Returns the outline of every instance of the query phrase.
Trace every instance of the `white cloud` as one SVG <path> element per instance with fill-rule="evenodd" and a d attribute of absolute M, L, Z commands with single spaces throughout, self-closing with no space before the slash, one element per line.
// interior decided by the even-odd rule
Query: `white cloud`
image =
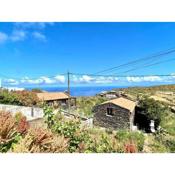
<path fill-rule="evenodd" d="M 66 79 L 65 76 L 61 75 L 58 75 L 54 77 L 56 81 L 61 83 L 65 83 Z"/>
<path fill-rule="evenodd" d="M 20 30 L 15 30 L 12 32 L 12 36 L 11 34 L 10 39 L 13 41 L 23 41 L 26 37 L 26 31 Z"/>
<path fill-rule="evenodd" d="M 39 32 L 33 32 L 32 35 L 35 39 L 38 39 L 42 41 L 46 41 L 46 36 L 43 34 Z"/>
<path fill-rule="evenodd" d="M 39 84 L 43 83 L 43 80 L 39 78 L 40 79 L 30 79 L 27 77 L 26 77 L 20 80 L 21 85 L 22 84 Z"/>
<path fill-rule="evenodd" d="M 136 77 L 129 76 L 125 78 L 127 79 L 126 80 L 129 82 L 161 82 L 166 80 L 164 79 L 163 79 L 159 76 L 150 76 Z"/>
<path fill-rule="evenodd" d="M 46 28 L 46 26 L 52 26 L 55 24 L 52 22 L 16 22 L 18 23 L 14 23 L 14 27 L 20 29 L 35 29 L 40 30 Z"/>
<path fill-rule="evenodd" d="M 101 84 L 105 84 L 110 83 L 108 84 L 113 83 L 114 83 L 119 80 L 118 79 L 117 77 L 109 77 L 99 76 L 101 77 L 97 77 L 95 80 L 95 83 Z"/>
<path fill-rule="evenodd" d="M 3 43 L 7 41 L 17 42 L 18 41 L 23 41 L 27 38 L 31 37 L 38 40 L 45 41 L 46 41 L 46 37 L 43 33 L 39 32 L 42 30 L 42 31 L 48 26 L 52 26 L 55 24 L 52 22 L 16 22 L 18 23 L 14 23 L 12 31 L 8 33 L 8 34 L 4 32 L 0 32 L 0 43 Z"/>
<path fill-rule="evenodd" d="M 43 80 L 43 83 L 48 84 L 52 84 L 56 83 L 55 79 L 48 78 L 48 77 L 43 76 L 39 79 Z"/>
<path fill-rule="evenodd" d="M 6 33 L 0 32 L 0 43 L 3 43 L 7 41 L 8 39 L 8 35 Z"/>
<path fill-rule="evenodd" d="M 25 77 L 20 80 L 16 81 L 18 80 L 12 79 L 6 79 L 2 81 L 5 83 L 11 85 L 35 85 L 46 84 L 44 85 L 50 84 L 54 84 L 61 83 L 61 84 L 65 83 L 66 79 L 65 76 L 61 75 L 58 75 L 52 78 L 50 78 L 46 76 L 42 76 L 37 79 L 30 79 L 29 77 Z"/>
<path fill-rule="evenodd" d="M 71 76 L 71 82 L 77 84 L 110 84 L 128 82 L 132 83 L 149 82 L 175 82 L 175 73 L 172 73 L 171 76 L 162 77 L 158 76 L 142 76 L 144 77 L 129 76 L 124 78 L 114 77 L 98 76 L 94 77 L 87 75 L 78 76 L 74 75 Z M 6 79 L 2 81 L 6 83 L 6 84 L 13 85 L 37 85 L 58 84 L 62 84 L 66 83 L 66 77 L 63 75 L 58 75 L 56 76 L 51 78 L 47 76 L 42 76 L 37 79 L 30 79 L 29 77 L 25 77 L 20 80 L 10 79 Z"/>
<path fill-rule="evenodd" d="M 73 82 L 76 83 L 90 83 L 101 84 L 114 83 L 119 80 L 118 79 L 117 77 L 104 77 L 106 76 L 93 77 L 88 75 L 76 76 L 74 75 L 71 77 Z"/>
<path fill-rule="evenodd" d="M 20 82 L 14 79 L 5 79 L 4 82 L 10 85 L 18 85 L 19 83 Z"/>
<path fill-rule="evenodd" d="M 93 78 L 92 77 L 87 75 L 83 75 L 83 76 L 79 78 L 79 82 L 84 83 L 89 83 L 93 81 L 95 79 Z"/>

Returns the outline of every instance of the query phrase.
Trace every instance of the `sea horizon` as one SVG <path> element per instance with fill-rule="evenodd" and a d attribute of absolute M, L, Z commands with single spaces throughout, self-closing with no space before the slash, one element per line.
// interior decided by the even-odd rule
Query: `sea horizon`
<path fill-rule="evenodd" d="M 70 92 L 71 96 L 76 96 L 74 97 L 83 96 L 95 96 L 97 94 L 101 93 L 103 91 L 109 91 L 115 89 L 126 88 L 129 86 L 72 86 L 74 87 L 70 87 Z M 60 91 L 62 92 L 67 91 L 68 88 L 65 86 L 63 87 L 38 87 L 38 89 L 40 89 L 44 91 L 51 92 L 56 92 Z M 28 87 L 24 89 L 30 90 L 35 88 L 33 87 Z"/>
<path fill-rule="evenodd" d="M 104 91 L 110 91 L 116 89 L 124 88 L 141 87 L 149 87 L 163 85 L 174 85 L 172 84 L 151 84 L 149 85 L 142 85 L 126 86 L 114 86 L 108 85 L 100 86 L 71 86 L 70 88 L 70 92 L 71 96 L 76 96 L 74 97 L 83 96 L 95 96 L 95 95 L 100 93 Z M 60 91 L 62 92 L 67 91 L 68 87 L 66 86 L 54 87 L 56 86 L 47 86 L 49 87 L 44 86 L 42 87 L 25 87 L 26 90 L 31 90 L 36 88 L 40 89 L 44 91 L 52 92 L 56 92 Z"/>
<path fill-rule="evenodd" d="M 164 85 L 174 85 L 170 83 L 171 84 L 152 84 L 136 85 L 136 84 L 132 86 L 124 86 L 106 85 L 96 86 L 98 85 L 91 86 L 93 85 L 85 86 L 86 85 L 78 86 L 71 86 L 70 88 L 70 92 L 71 96 L 79 97 L 80 96 L 95 96 L 95 95 L 100 93 L 104 91 L 110 91 L 116 89 L 125 88 L 142 87 L 150 87 Z M 64 92 L 68 90 L 68 87 L 66 86 L 32 86 L 25 87 L 19 86 L 20 87 L 14 86 L 11 86 L 7 87 L 2 87 L 11 90 L 24 90 L 41 89 L 42 91 L 53 92 Z"/>

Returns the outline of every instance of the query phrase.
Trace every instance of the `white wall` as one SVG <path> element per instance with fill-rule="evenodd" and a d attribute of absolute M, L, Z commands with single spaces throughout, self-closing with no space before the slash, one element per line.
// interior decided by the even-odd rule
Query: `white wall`
<path fill-rule="evenodd" d="M 0 110 L 3 110 L 8 111 L 12 113 L 14 115 L 18 112 L 20 112 L 25 116 L 27 117 L 27 120 L 30 120 L 38 118 L 42 118 L 43 116 L 43 109 L 41 108 L 33 108 L 33 113 L 32 111 L 32 107 L 18 106 L 12 105 L 8 105 L 0 104 Z"/>

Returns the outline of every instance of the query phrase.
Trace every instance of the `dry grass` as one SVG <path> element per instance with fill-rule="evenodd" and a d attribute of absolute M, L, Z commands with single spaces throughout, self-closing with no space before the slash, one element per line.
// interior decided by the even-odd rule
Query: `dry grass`
<path fill-rule="evenodd" d="M 16 132 L 16 127 L 15 122 L 16 122 L 14 118 L 12 117 L 11 113 L 3 111 L 0 111 L 0 143 L 3 144 L 1 143 L 6 143 L 12 140 L 14 136 L 14 135 Z"/>
<path fill-rule="evenodd" d="M 68 148 L 68 140 L 63 137 L 63 136 L 54 135 L 49 131 L 41 128 L 37 128 L 33 129 L 33 127 L 22 140 L 16 145 L 14 147 L 11 151 L 17 153 L 62 153 L 67 152 Z"/>

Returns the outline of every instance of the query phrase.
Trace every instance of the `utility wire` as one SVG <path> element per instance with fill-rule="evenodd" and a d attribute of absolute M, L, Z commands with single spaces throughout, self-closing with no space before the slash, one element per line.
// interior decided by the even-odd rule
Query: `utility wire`
<path fill-rule="evenodd" d="M 175 76 L 175 75 L 169 74 L 159 74 L 145 75 L 147 74 L 139 75 L 100 75 L 90 74 L 76 73 L 70 73 L 70 75 L 84 76 L 87 75 L 85 76 L 90 76 L 94 77 L 92 76 L 97 77 L 120 77 L 118 78 L 122 77 L 120 78 L 124 77 L 123 78 L 130 76 L 131 77 L 148 77 L 155 76 L 166 77 Z"/>
<path fill-rule="evenodd" d="M 158 59 L 158 58 L 163 56 L 168 55 L 175 52 L 175 48 L 172 48 L 162 52 L 159 52 L 148 57 L 146 57 L 139 59 L 123 64 L 122 64 L 118 66 L 101 71 L 98 72 L 93 74 L 79 73 L 70 73 L 70 75 L 81 75 L 98 76 L 111 77 L 115 76 L 120 77 L 125 77 L 125 75 L 109 75 L 99 74 L 102 73 L 112 71 L 127 67 L 127 66 L 131 66 L 139 63 L 140 62 L 151 60 L 150 61 L 154 58 L 154 59 Z M 167 60 L 159 62 L 148 64 L 148 63 L 142 66 L 144 66 L 143 68 L 149 67 L 155 65 L 170 61 L 174 61 L 174 59 L 169 59 L 171 60 Z M 21 80 L 25 79 L 25 77 L 23 78 L 11 77 L 1 74 L 0 75 L 1 77 L 9 79 Z M 130 72 L 139 69 L 141 69 L 141 67 L 135 67 L 137 68 L 130 69 L 126 71 L 122 72 L 120 74 Z M 34 80 L 39 79 L 43 77 L 41 76 L 37 78 L 29 78 L 27 79 Z M 131 75 L 134 76 L 154 76 L 152 75 Z M 57 76 L 55 75 L 53 76 L 46 77 L 49 78 L 54 78 Z M 171 75 L 156 75 L 159 76 L 173 76 Z M 63 73 L 61 74 L 57 74 L 60 75 L 67 75 L 67 73 Z"/>
<path fill-rule="evenodd" d="M 145 64 L 138 67 L 136 67 L 132 69 L 127 70 L 127 71 L 117 73 L 120 74 L 118 75 L 122 74 L 134 71 L 140 69 L 144 69 L 148 67 L 152 67 L 151 66 L 157 65 L 168 62 L 175 61 L 175 58 L 171 59 L 170 59 L 158 62 L 150 64 Z M 115 74 L 116 74 L 116 73 L 115 72 Z"/>
<path fill-rule="evenodd" d="M 94 74 L 78 73 L 70 73 L 70 75 L 75 75 L 84 76 L 82 75 L 94 76 L 99 77 L 97 76 L 104 77 L 126 77 L 129 75 L 124 75 L 124 73 L 127 73 L 135 70 L 142 69 L 156 65 L 157 65 L 168 62 L 175 61 L 175 58 L 171 59 L 167 59 L 169 60 L 160 61 L 155 63 L 149 64 L 145 64 L 141 66 L 143 67 L 140 67 L 140 66 L 126 71 L 118 73 L 119 74 L 115 74 L 109 75 L 111 74 L 106 75 L 102 74 Z M 147 76 L 173 76 L 170 74 L 166 75 L 130 75 L 128 76 L 133 76 L 137 77 L 142 76 L 140 77 Z"/>
<path fill-rule="evenodd" d="M 116 70 L 117 69 L 122 69 L 124 67 L 131 66 L 131 65 L 139 63 L 139 62 L 151 60 L 154 58 L 158 58 L 163 56 L 168 55 L 172 53 L 175 53 L 175 48 L 170 48 L 172 49 L 165 50 L 167 51 L 159 52 L 150 56 L 139 59 L 137 59 L 133 61 L 123 64 L 121 64 L 121 65 L 110 68 L 94 73 L 95 74 L 97 75 L 100 74 L 107 72 Z"/>

